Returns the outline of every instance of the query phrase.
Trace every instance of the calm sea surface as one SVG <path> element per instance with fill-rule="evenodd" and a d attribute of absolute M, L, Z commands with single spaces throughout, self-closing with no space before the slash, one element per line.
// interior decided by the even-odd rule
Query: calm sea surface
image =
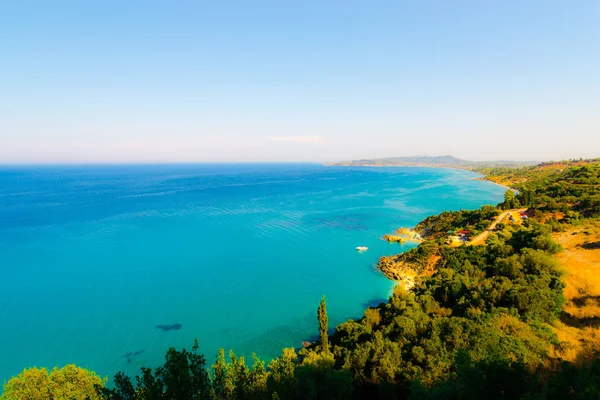
<path fill-rule="evenodd" d="M 24 167 L 0 167 L 0 383 L 29 366 L 54 366 L 75 363 L 111 377 L 118 369 L 133 374 L 142 366 L 153 366 L 162 361 L 167 347 L 190 347 L 196 337 L 210 364 L 220 346 L 248 356 L 253 352 L 266 359 L 277 355 L 282 347 L 298 347 L 317 333 L 316 310 L 322 295 L 327 297 L 330 328 L 350 318 L 360 317 L 366 306 L 386 300 L 393 284 L 373 269 L 380 255 L 398 254 L 412 246 L 386 243 L 379 238 L 401 226 L 413 226 L 426 216 L 448 209 L 474 208 L 501 200 L 504 189 L 491 183 L 473 180 L 477 175 L 464 171 L 424 168 L 330 168 L 317 165 L 204 165 Z M 370 248 L 362 255 L 353 249 L 361 244 Z M 156 326 L 180 324 L 180 329 L 160 329 Z"/>

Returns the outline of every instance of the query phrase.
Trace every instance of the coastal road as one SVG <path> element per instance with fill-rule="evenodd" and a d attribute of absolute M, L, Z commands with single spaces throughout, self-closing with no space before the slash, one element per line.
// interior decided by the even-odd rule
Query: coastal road
<path fill-rule="evenodd" d="M 471 245 L 475 245 L 484 244 L 491 231 L 495 229 L 496 225 L 502 221 L 510 214 L 516 212 L 520 213 L 526 211 L 528 208 L 518 209 L 508 210 L 498 215 L 495 219 L 486 230 L 474 238 L 468 243 Z"/>

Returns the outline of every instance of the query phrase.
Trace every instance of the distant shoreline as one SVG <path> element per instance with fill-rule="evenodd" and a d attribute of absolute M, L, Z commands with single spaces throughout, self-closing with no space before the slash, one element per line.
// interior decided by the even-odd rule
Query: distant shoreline
<path fill-rule="evenodd" d="M 390 164 L 382 165 L 373 165 L 369 164 L 361 165 L 362 164 L 354 165 L 330 164 L 322 164 L 323 166 L 328 167 L 362 167 L 377 168 L 400 167 L 415 167 L 438 168 L 445 168 L 461 170 L 473 171 L 473 167 L 461 166 L 444 165 L 426 164 L 404 164 L 388 165 Z"/>
<path fill-rule="evenodd" d="M 392 165 L 348 165 L 326 164 L 322 164 L 323 166 L 328 167 L 351 167 L 349 168 L 356 167 L 383 168 L 394 167 L 416 167 L 452 169 L 472 172 L 483 176 L 482 177 L 474 178 L 472 179 L 474 180 L 490 182 L 501 187 L 518 192 L 516 189 L 510 187 L 491 180 L 481 173 L 473 169 L 473 167 L 458 166 L 442 165 L 422 164 Z"/>
<path fill-rule="evenodd" d="M 519 191 L 511 187 L 488 179 L 485 176 L 481 178 L 474 178 L 474 180 L 477 180 L 489 182 L 507 189 L 507 190 L 511 190 L 516 193 L 519 193 Z"/>

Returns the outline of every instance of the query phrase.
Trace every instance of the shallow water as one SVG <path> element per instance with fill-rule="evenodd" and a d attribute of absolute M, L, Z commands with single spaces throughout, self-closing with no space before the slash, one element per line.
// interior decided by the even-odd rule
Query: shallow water
<path fill-rule="evenodd" d="M 448 209 L 474 208 L 501 201 L 504 189 L 492 183 L 473 180 L 476 174 L 449 169 L 415 168 L 334 168 L 308 164 L 260 165 L 209 165 L 2 167 L 0 173 L 0 382 L 30 366 L 51 366 L 75 363 L 111 377 L 118 369 L 135 374 L 141 365 L 152 366 L 160 363 L 168 346 L 189 347 L 196 337 L 210 364 L 220 346 L 248 356 L 253 352 L 266 359 L 277 355 L 282 347 L 296 347 L 317 333 L 316 309 L 321 296 L 326 295 L 330 326 L 361 315 L 367 305 L 386 300 L 393 284 L 373 269 L 380 255 L 396 254 L 412 246 L 384 243 L 379 237 L 402 226 L 413 226 L 426 216 Z M 353 249 L 360 244 L 370 248 L 362 255 Z"/>

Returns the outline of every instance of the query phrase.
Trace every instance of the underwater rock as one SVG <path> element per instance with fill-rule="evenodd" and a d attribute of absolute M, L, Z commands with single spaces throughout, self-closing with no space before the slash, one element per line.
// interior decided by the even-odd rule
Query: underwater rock
<path fill-rule="evenodd" d="M 145 350 L 138 350 L 140 351 L 133 352 L 129 352 L 122 356 L 125 358 L 126 358 L 128 364 L 131 364 L 132 358 L 132 357 L 137 356 L 145 352 L 143 351 Z"/>
<path fill-rule="evenodd" d="M 162 325 L 157 325 L 156 328 L 161 330 L 164 332 L 174 330 L 179 330 L 183 327 L 182 326 L 181 324 L 173 324 L 169 325 L 161 324 Z"/>

